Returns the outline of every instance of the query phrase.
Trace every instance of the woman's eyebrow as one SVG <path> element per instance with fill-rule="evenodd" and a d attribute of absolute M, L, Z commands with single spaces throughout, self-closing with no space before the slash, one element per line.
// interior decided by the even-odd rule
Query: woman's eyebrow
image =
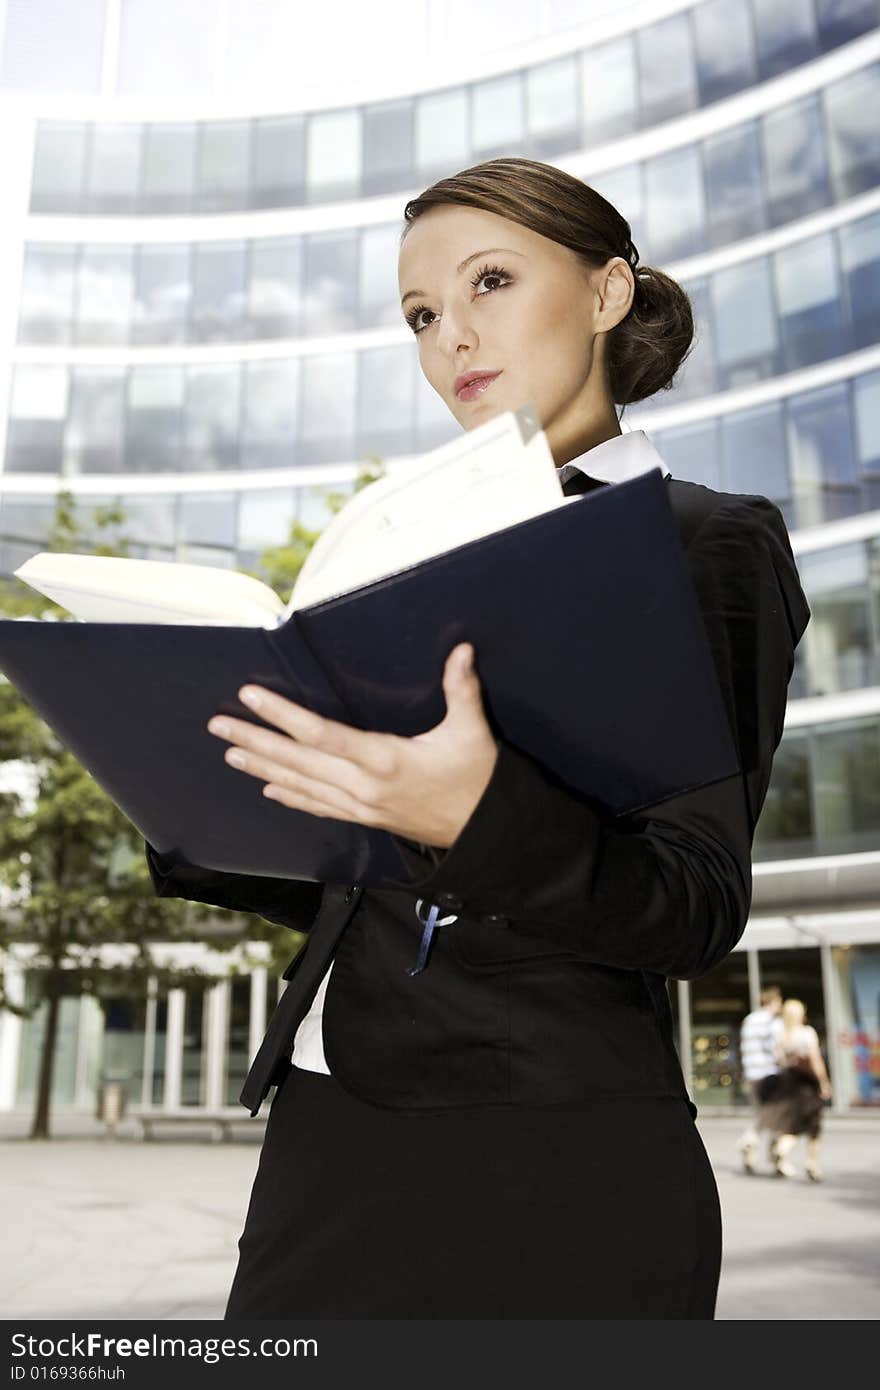
<path fill-rule="evenodd" d="M 509 248 L 494 247 L 481 250 L 473 253 L 460 263 L 456 270 L 456 274 L 461 274 L 471 262 L 481 256 L 500 252 L 522 256 L 525 254 Z M 401 299 L 401 307 L 410 297 L 425 296 L 426 291 L 415 289 L 407 292 Z"/>

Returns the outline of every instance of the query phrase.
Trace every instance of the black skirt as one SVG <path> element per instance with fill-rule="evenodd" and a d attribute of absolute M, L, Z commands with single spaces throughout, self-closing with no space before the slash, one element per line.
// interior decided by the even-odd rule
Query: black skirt
<path fill-rule="evenodd" d="M 348 1093 L 335 1077 L 292 1068 L 274 1097 L 240 1247 L 240 1258 L 226 1310 L 226 1319 L 315 1318 L 421 1318 L 712 1319 L 722 1253 L 718 1192 L 706 1153 L 684 1099 L 613 1097 L 544 1106 L 484 1107 L 402 1112 L 374 1106 Z"/>
<path fill-rule="evenodd" d="M 821 1133 L 822 1114 L 824 1106 L 818 1081 L 813 1074 L 796 1067 L 788 1067 L 762 1078 L 756 1087 L 759 1104 L 759 1127 L 777 1134 L 804 1135 L 809 1138 L 818 1138 Z"/>

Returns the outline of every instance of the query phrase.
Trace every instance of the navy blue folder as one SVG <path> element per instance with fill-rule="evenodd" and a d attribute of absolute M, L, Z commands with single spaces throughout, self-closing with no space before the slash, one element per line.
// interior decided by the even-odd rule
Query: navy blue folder
<path fill-rule="evenodd" d="M 345 595 L 296 612 L 276 629 L 183 625 L 5 620 L 0 623 L 0 668 L 159 854 L 220 871 L 380 886 L 408 875 L 393 834 L 302 813 L 264 799 L 261 781 L 229 767 L 222 757 L 227 744 L 206 732 L 208 718 L 220 712 L 261 723 L 236 697 L 244 682 L 261 684 L 329 717 L 358 727 L 410 736 L 428 730 L 445 716 L 441 676 L 447 654 L 460 640 L 474 643 L 490 721 L 499 737 L 535 758 L 566 787 L 595 801 L 612 817 L 640 810 L 736 773 L 739 764 L 710 650 L 661 471 L 654 469 L 633 479 L 591 491 L 554 510 L 461 546 Z"/>

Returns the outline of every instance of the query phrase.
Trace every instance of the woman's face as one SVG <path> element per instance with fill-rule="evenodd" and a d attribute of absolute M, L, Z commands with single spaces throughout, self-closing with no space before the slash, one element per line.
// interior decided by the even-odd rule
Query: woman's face
<path fill-rule="evenodd" d="M 558 464 L 591 445 L 590 434 L 620 433 L 615 411 L 604 381 L 602 336 L 627 313 L 632 298 L 631 271 L 622 258 L 613 258 L 601 270 L 591 271 L 567 248 L 496 213 L 449 204 L 432 208 L 412 223 L 399 253 L 399 280 L 403 314 L 417 337 L 421 370 L 465 431 L 529 402 L 534 403 Z M 473 372 L 498 374 L 486 383 L 467 388 L 460 379 Z"/>

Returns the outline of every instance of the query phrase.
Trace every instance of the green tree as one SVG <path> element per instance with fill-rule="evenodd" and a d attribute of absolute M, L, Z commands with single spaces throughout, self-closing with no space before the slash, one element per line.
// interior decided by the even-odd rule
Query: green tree
<path fill-rule="evenodd" d="M 31 1137 L 47 1140 L 61 1001 L 65 993 L 91 990 L 100 1002 L 123 995 L 143 997 L 150 976 L 164 988 L 214 976 L 204 970 L 176 969 L 158 963 L 150 947 L 156 943 L 204 941 L 220 951 L 238 944 L 242 937 L 269 943 L 274 968 L 283 968 L 291 952 L 291 933 L 260 918 L 154 896 L 139 832 L 0 673 L 0 763 L 7 765 L 6 786 L 0 790 L 0 963 L 13 945 L 26 948 L 37 993 L 26 1009 L 9 999 L 0 970 L 0 1007 L 31 1015 L 45 1002 L 46 1012 Z M 125 517 L 118 508 L 96 508 L 85 531 L 77 518 L 74 495 L 63 491 L 57 495 L 55 515 L 46 550 L 126 556 L 130 543 L 119 532 Z M 294 522 L 288 544 L 264 551 L 256 574 L 286 602 L 304 560 L 319 533 Z M 66 621 L 65 611 L 17 579 L 0 579 L 0 614 L 5 617 Z M 382 475 L 378 460 L 357 477 L 356 490 Z M 345 502 L 345 493 L 330 493 L 327 506 L 332 514 Z M 115 947 L 113 964 L 107 964 L 107 947 Z"/>

